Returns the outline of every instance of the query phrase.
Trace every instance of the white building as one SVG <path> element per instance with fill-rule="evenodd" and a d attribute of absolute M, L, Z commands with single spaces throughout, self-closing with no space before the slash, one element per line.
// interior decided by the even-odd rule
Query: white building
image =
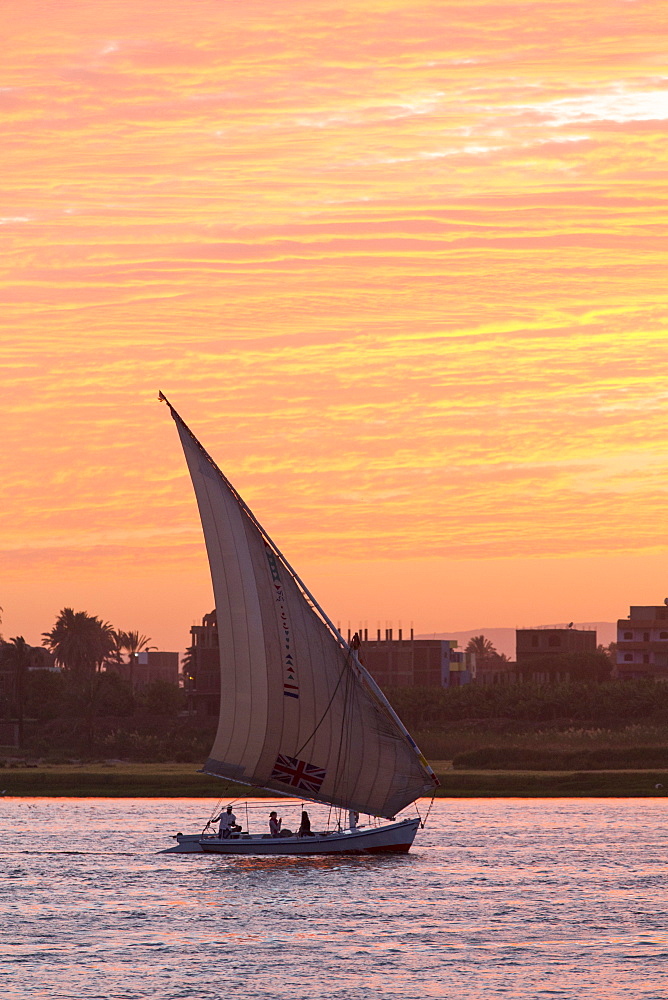
<path fill-rule="evenodd" d="M 668 607 L 665 603 L 660 606 L 631 606 L 628 619 L 618 619 L 616 676 L 620 679 L 637 678 L 668 678 Z"/>

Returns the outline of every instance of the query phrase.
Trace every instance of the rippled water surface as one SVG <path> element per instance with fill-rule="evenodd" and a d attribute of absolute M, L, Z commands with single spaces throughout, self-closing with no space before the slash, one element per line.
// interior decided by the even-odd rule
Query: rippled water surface
<path fill-rule="evenodd" d="M 2 799 L 0 922 L 3 929 L 0 996 L 15 998 L 229 998 L 387 998 L 579 998 L 668 998 L 668 920 L 665 841 L 667 800 L 439 800 L 409 856 L 316 858 L 236 858 L 158 854 L 176 830 L 197 832 L 214 804 L 203 800 Z M 256 803 L 263 823 L 272 802 Z M 297 808 L 280 802 L 286 823 Z"/>

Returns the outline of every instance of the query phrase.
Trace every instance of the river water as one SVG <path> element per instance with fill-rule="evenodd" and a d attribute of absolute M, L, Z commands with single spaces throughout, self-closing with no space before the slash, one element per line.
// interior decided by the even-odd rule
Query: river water
<path fill-rule="evenodd" d="M 173 832 L 199 830 L 215 805 L 206 799 L 1 799 L 0 997 L 130 1000 L 137 998 L 341 1000 L 429 998 L 526 1000 L 540 998 L 663 1000 L 668 996 L 668 903 L 665 830 L 668 812 L 667 799 L 439 800 L 407 856 L 316 858 L 226 858 L 201 855 L 160 855 Z M 264 824 L 270 808 L 279 807 L 288 826 L 298 817 L 297 806 L 263 800 L 251 806 L 250 821 Z M 316 828 L 323 813 L 309 809 Z M 245 822 L 245 809 L 235 804 L 235 813 Z"/>

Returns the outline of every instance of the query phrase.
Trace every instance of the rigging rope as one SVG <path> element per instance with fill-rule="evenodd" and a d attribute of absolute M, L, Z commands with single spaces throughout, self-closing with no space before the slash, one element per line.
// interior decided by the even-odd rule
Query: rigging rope
<path fill-rule="evenodd" d="M 295 756 L 298 757 L 304 749 L 313 738 L 324 721 L 331 707 L 347 668 L 351 660 L 351 650 L 347 649 L 344 664 L 331 697 L 320 719 L 310 735 L 296 752 Z"/>
<path fill-rule="evenodd" d="M 433 806 L 436 794 L 434 790 L 426 815 L 423 821 L 420 817 L 420 826 L 422 830 L 425 827 L 429 817 L 429 815 Z M 418 814 L 419 817 L 419 811 Z"/>

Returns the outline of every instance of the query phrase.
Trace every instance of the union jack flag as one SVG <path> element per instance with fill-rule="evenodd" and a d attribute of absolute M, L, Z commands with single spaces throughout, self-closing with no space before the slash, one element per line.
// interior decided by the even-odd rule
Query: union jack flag
<path fill-rule="evenodd" d="M 326 776 L 326 770 L 304 761 L 284 755 L 278 754 L 270 779 L 313 794 L 317 794 Z"/>

